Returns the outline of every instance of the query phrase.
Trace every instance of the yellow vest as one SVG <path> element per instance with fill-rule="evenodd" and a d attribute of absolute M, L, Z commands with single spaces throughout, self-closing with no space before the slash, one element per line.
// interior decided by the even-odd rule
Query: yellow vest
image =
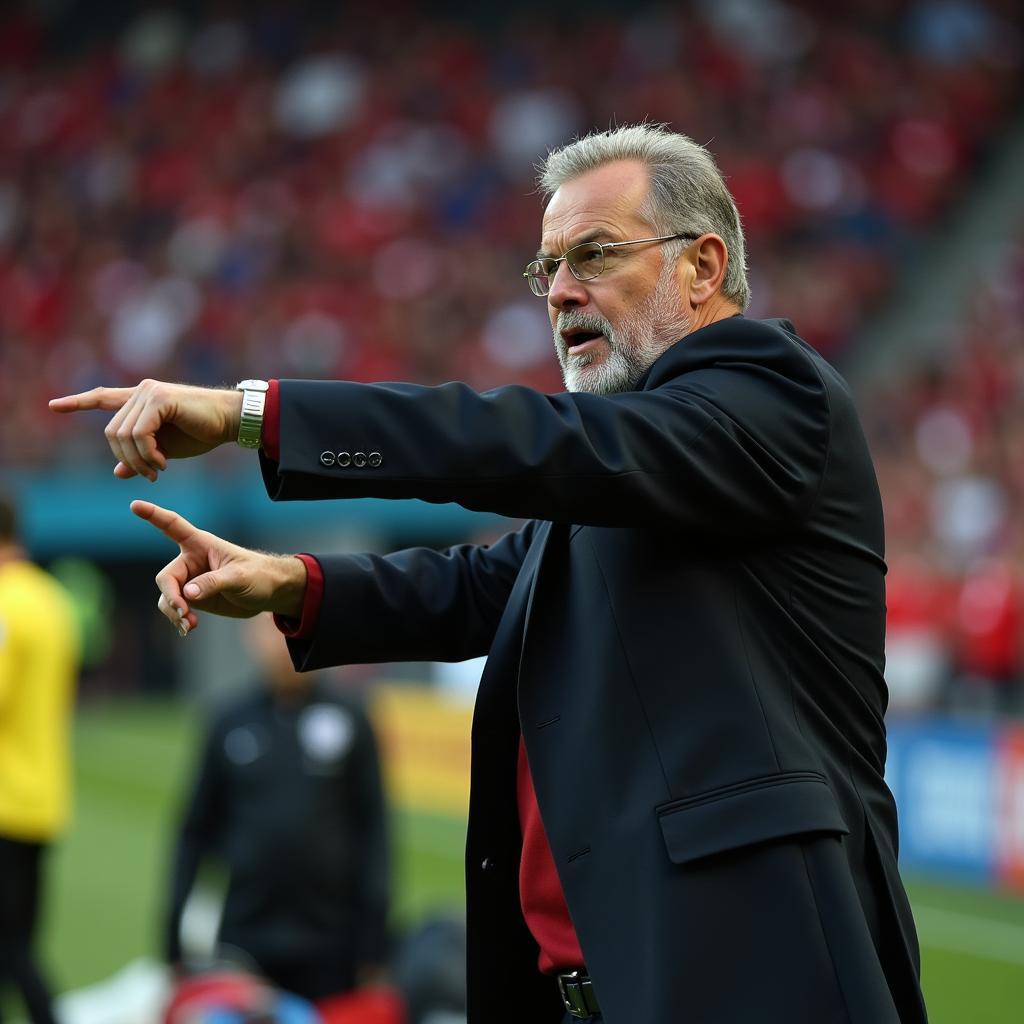
<path fill-rule="evenodd" d="M 0 835 L 26 841 L 50 840 L 67 823 L 70 812 L 69 743 L 70 719 L 78 667 L 79 639 L 70 601 L 62 587 L 47 573 L 28 561 L 19 560 L 0 565 Z"/>

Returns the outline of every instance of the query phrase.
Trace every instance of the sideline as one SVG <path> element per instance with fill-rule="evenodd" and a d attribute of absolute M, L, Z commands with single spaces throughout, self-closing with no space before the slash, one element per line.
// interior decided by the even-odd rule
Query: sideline
<path fill-rule="evenodd" d="M 962 953 L 1015 965 L 1024 965 L 1024 926 L 966 913 L 913 903 L 913 914 L 918 927 L 920 943 L 924 946 Z"/>

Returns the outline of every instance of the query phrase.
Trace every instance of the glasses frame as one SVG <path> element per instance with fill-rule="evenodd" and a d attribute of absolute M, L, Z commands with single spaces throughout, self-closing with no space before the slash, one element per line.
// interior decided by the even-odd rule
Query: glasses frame
<path fill-rule="evenodd" d="M 527 280 L 532 293 L 538 297 L 546 297 L 550 292 L 550 282 L 557 273 L 557 264 L 564 261 L 574 277 L 581 282 L 595 279 L 606 270 L 605 259 L 605 250 L 645 243 L 682 239 L 697 240 L 701 234 L 680 233 L 663 236 L 658 236 L 615 242 L 602 243 L 594 241 L 581 242 L 567 250 L 559 258 L 547 257 L 531 260 L 522 274 Z M 586 246 L 597 246 L 601 255 L 601 268 L 596 273 L 584 276 L 577 272 L 569 258 L 576 250 Z M 534 285 L 542 275 L 547 277 L 549 282 L 545 291 L 537 291 Z M 546 274 L 531 273 L 531 267 L 547 264 L 552 269 Z"/>

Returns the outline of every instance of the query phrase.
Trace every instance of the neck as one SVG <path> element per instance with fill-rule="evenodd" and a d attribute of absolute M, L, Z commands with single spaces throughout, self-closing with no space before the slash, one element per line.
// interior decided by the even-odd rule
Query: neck
<path fill-rule="evenodd" d="M 731 300 L 724 297 L 720 293 L 716 293 L 711 299 L 694 308 L 691 318 L 692 326 L 691 330 L 695 331 L 721 320 L 727 319 L 741 312 L 738 306 Z"/>

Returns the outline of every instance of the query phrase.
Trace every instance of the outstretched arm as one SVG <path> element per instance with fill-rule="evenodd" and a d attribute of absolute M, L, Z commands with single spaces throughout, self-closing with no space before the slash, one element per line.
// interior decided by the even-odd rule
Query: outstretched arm
<path fill-rule="evenodd" d="M 388 554 L 317 555 L 323 574 L 322 602 L 310 622 L 309 632 L 289 638 L 289 647 L 296 667 L 303 671 L 343 664 L 401 661 L 458 661 L 487 654 L 528 553 L 537 539 L 538 525 L 534 521 L 488 545 L 460 545 L 439 551 L 417 546 Z"/>
<path fill-rule="evenodd" d="M 490 545 L 466 545 L 439 552 L 416 547 L 387 556 L 355 555 L 322 557 L 326 589 L 310 636 L 289 641 L 297 667 L 306 670 L 329 665 L 400 660 L 462 660 L 487 651 L 537 527 L 532 523 Z M 195 527 L 178 513 L 138 499 L 130 504 L 133 513 L 151 523 L 179 546 L 179 554 L 157 574 L 158 609 L 184 636 L 198 624 L 198 611 L 233 617 L 250 617 L 266 610 L 294 620 L 301 617 L 307 584 L 307 568 L 299 557 L 248 550 Z"/>

